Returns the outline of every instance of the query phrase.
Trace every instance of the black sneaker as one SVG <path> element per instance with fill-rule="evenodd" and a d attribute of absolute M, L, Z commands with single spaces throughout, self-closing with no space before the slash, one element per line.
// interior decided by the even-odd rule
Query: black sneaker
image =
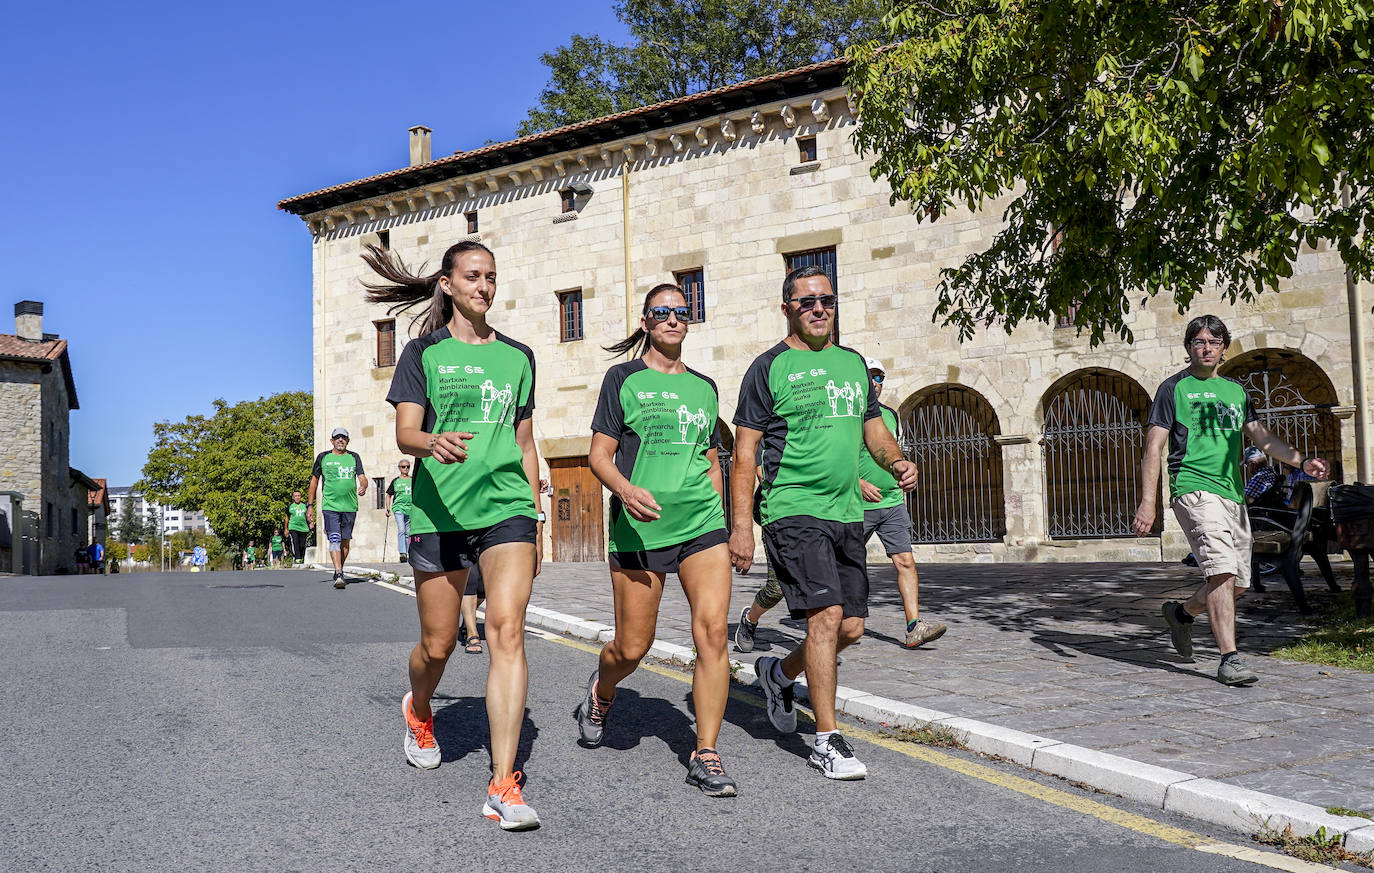
<path fill-rule="evenodd" d="M 399 562 L 403 564 L 408 564 L 408 555 L 404 553 L 399 555 Z"/>
<path fill-rule="evenodd" d="M 750 607 L 746 606 L 740 615 L 734 637 L 734 642 L 738 651 L 746 653 L 752 652 L 754 648 L 757 624 L 749 621 L 748 616 Z"/>
<path fill-rule="evenodd" d="M 600 746 L 603 739 L 606 718 L 611 704 L 598 696 L 595 690 L 600 672 L 593 672 L 588 682 L 587 689 L 583 702 L 574 710 L 574 717 L 578 723 L 581 742 L 584 747 L 593 748 Z"/>
<path fill-rule="evenodd" d="M 333 577 L 333 588 L 341 590 L 346 588 L 346 584 L 344 576 L 341 572 L 336 572 Z"/>
<path fill-rule="evenodd" d="M 713 797 L 732 797 L 737 795 L 737 785 L 725 772 L 719 755 L 714 749 L 706 748 L 697 751 L 692 756 L 685 782 L 698 788 L 707 795 Z"/>

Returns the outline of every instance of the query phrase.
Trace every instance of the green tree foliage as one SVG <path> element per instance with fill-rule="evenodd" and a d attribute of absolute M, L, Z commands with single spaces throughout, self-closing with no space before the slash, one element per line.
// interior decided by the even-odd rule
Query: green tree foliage
<path fill-rule="evenodd" d="M 126 544 L 140 544 L 156 537 L 158 532 L 156 525 L 145 519 L 133 509 L 133 498 L 124 503 L 124 510 L 119 517 L 116 527 L 116 536 Z"/>
<path fill-rule="evenodd" d="M 854 42 L 878 35 L 881 12 L 878 0 L 820 0 L 806 4 L 778 0 L 616 0 L 616 16 L 628 26 L 631 40 L 622 46 L 596 36 L 572 35 L 570 43 L 540 57 L 550 71 L 550 80 L 517 132 L 522 136 L 682 96 L 842 55 Z"/>
<path fill-rule="evenodd" d="M 225 548 L 239 548 L 249 540 L 270 537 L 273 527 L 279 526 L 292 491 L 307 487 L 313 456 L 313 401 L 309 392 L 289 392 L 231 405 L 216 399 L 212 417 L 191 416 L 179 423 L 161 422 L 154 425 L 155 442 L 143 470 L 143 481 L 138 485 L 148 497 L 164 504 L 203 512 Z"/>
<path fill-rule="evenodd" d="M 1180 311 L 1210 282 L 1231 302 L 1271 290 L 1292 273 L 1300 245 L 1332 245 L 1355 276 L 1374 275 L 1374 67 L 1374 4 L 1367 0 L 1238 0 L 1229 3 L 1146 0 L 888 0 L 886 49 L 869 42 L 851 52 L 850 86 L 860 95 L 856 145 L 875 160 L 873 177 L 890 181 L 893 202 L 907 201 L 919 215 L 933 219 L 956 203 L 975 210 L 1005 198 L 1005 226 L 990 247 L 943 273 L 936 315 L 966 338 L 980 325 L 1046 321 L 1078 305 L 1075 323 L 1097 343 L 1109 332 L 1131 340 L 1126 314 L 1162 291 Z"/>

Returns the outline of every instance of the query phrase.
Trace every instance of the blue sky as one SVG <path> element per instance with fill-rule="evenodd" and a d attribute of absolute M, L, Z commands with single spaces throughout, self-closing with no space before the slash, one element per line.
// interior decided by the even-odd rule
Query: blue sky
<path fill-rule="evenodd" d="M 152 422 L 208 413 L 214 397 L 235 401 L 311 387 L 310 240 L 300 220 L 274 208 L 279 199 L 407 164 L 407 127 L 419 123 L 434 128 L 434 156 L 510 137 L 548 78 L 538 58 L 577 32 L 625 38 L 608 2 L 574 4 L 529 0 L 484 4 L 380 4 L 346 1 L 259 3 L 9 4 L 0 34 L 0 72 L 7 84 L 0 161 L 5 207 L 0 210 L 1 332 L 13 332 L 13 302 L 31 298 L 45 303 L 44 330 L 68 339 L 80 406 L 72 415 L 71 462 L 88 474 L 124 486 L 136 480 L 152 441 Z"/>

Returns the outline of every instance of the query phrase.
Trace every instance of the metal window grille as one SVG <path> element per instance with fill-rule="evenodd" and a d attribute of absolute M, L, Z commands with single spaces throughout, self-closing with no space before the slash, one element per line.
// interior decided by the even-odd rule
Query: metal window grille
<path fill-rule="evenodd" d="M 916 488 L 908 495 L 908 507 L 914 523 L 913 541 L 925 544 L 999 541 L 1007 534 L 1001 448 L 993 439 L 1000 429 L 991 405 L 976 392 L 957 384 L 940 388 L 920 400 L 904 413 L 900 445 L 921 472 Z"/>
<path fill-rule="evenodd" d="M 376 330 L 376 367 L 390 367 L 395 365 L 396 361 L 395 336 L 395 319 L 374 322 Z"/>
<path fill-rule="evenodd" d="M 700 322 L 705 321 L 704 269 L 699 268 L 675 273 L 675 280 L 685 295 L 691 314 L 689 321 L 694 322 Z"/>
<path fill-rule="evenodd" d="M 1130 525 L 1140 498 L 1139 474 L 1150 403 L 1149 394 L 1134 380 L 1118 373 L 1083 371 L 1060 383 L 1046 400 L 1042 444 L 1046 468 L 1048 533 L 1051 538 L 1087 538 L 1134 537 Z M 1162 531 L 1162 515 L 1158 515 L 1154 533 Z"/>
<path fill-rule="evenodd" d="M 837 260 L 835 246 L 827 247 L 792 253 L 784 254 L 786 272 L 790 273 L 796 269 L 809 266 L 818 266 L 824 269 L 835 293 L 839 293 L 837 277 Z M 832 341 L 838 344 L 840 340 L 840 306 L 837 301 L 832 333 Z"/>
<path fill-rule="evenodd" d="M 1327 376 L 1315 363 L 1296 353 L 1273 350 L 1258 350 L 1222 367 L 1221 374 L 1237 381 L 1244 387 L 1258 418 L 1268 429 L 1306 457 L 1320 457 L 1339 463 L 1341 442 L 1340 423 L 1330 411 L 1334 404 L 1335 393 Z M 1335 468 L 1331 478 L 1340 479 L 1340 470 Z"/>
<path fill-rule="evenodd" d="M 583 339 L 582 296 L 581 289 L 561 292 L 558 296 L 560 315 L 560 341 L 565 342 Z"/>

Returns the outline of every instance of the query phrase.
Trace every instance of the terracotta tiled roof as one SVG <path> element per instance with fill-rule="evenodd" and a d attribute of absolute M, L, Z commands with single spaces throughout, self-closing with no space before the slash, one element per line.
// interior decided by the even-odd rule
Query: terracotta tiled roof
<path fill-rule="evenodd" d="M 385 185 L 388 189 L 399 190 L 421 184 L 431 184 L 450 165 L 471 163 L 476 159 L 489 155 L 497 165 L 503 153 L 515 155 L 511 163 L 527 159 L 526 154 L 534 147 L 552 140 L 568 140 L 580 133 L 615 128 L 618 123 L 639 119 L 641 124 L 649 122 L 643 129 L 665 126 L 654 122 L 658 117 L 671 116 L 673 110 L 698 105 L 713 107 L 725 98 L 788 80 L 809 84 L 823 73 L 830 87 L 829 79 L 837 75 L 842 76 L 847 59 L 837 58 L 649 105 L 503 142 L 443 157 L 425 164 L 394 170 L 285 199 L 278 203 L 278 208 L 300 215 L 348 199 L 335 196 L 354 189 L 375 188 L 380 184 L 394 181 L 401 184 Z M 452 175 L 462 175 L 474 170 L 454 166 Z M 374 196 L 378 191 L 358 192 L 357 199 Z M 621 135 L 609 130 L 600 139 L 614 139 Z M 591 141 L 578 145 L 570 145 L 556 150 L 585 148 Z"/>
<path fill-rule="evenodd" d="M 0 334 L 0 356 L 30 359 L 41 361 L 57 361 L 68 346 L 65 340 L 60 339 L 37 341 L 30 341 L 14 335 Z"/>

